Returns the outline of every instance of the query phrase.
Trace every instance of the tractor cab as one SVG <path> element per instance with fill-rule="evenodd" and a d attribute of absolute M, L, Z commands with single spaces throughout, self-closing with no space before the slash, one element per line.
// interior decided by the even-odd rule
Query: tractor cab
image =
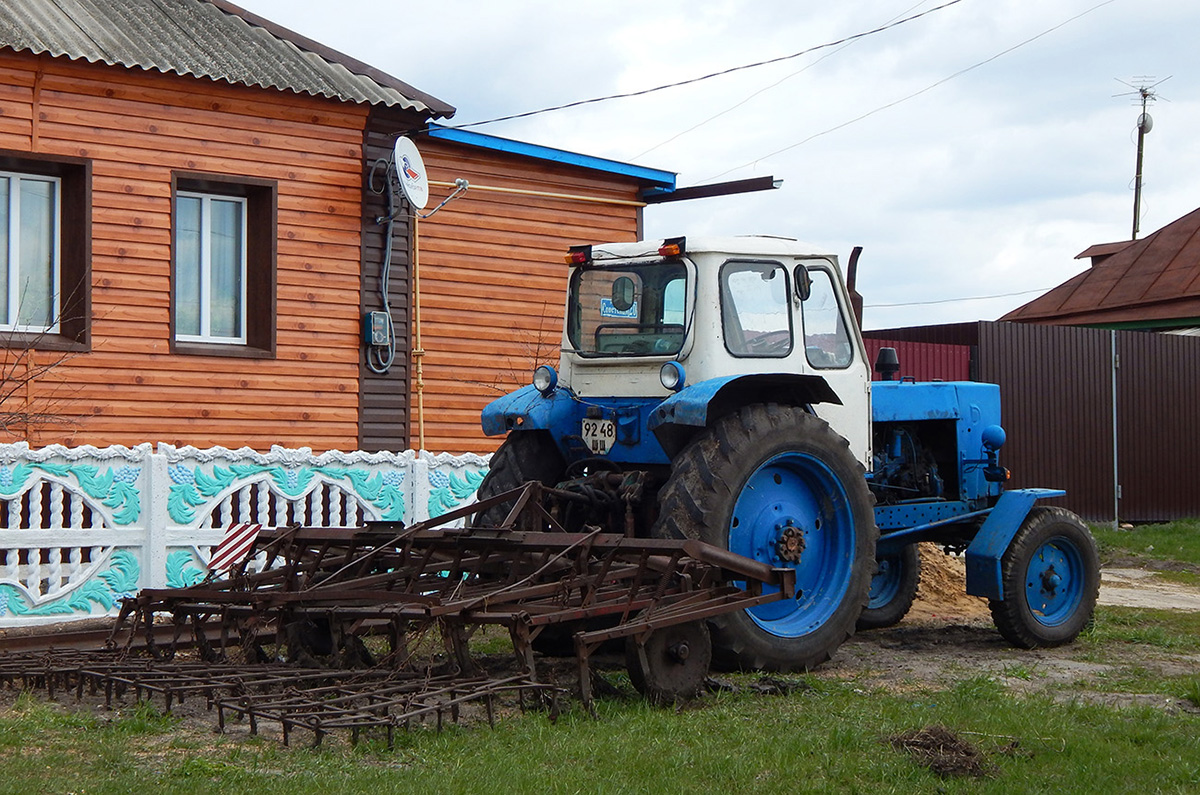
<path fill-rule="evenodd" d="M 535 374 L 534 385 L 495 402 L 484 413 L 484 431 L 492 435 L 532 427 L 548 430 L 565 459 L 601 455 L 620 463 L 663 464 L 693 436 L 723 414 L 754 401 L 809 407 L 849 441 L 856 458 L 865 464 L 870 456 L 868 369 L 859 332 L 853 320 L 836 257 L 793 240 L 764 237 L 671 239 L 661 241 L 573 247 L 567 256 L 570 272 L 561 355 L 557 369 L 545 365 Z"/>

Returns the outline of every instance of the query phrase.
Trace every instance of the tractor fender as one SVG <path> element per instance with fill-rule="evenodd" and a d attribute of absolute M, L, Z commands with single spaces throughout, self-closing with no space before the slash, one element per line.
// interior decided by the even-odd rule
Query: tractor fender
<path fill-rule="evenodd" d="M 841 400 L 822 376 L 782 373 L 718 376 L 690 385 L 666 399 L 655 408 L 649 420 L 649 426 L 666 452 L 673 457 L 698 430 L 708 426 L 723 416 L 749 404 L 770 402 L 796 406 L 807 406 L 818 403 L 842 404 Z"/>
<path fill-rule="evenodd" d="M 1004 600 L 1002 581 L 1002 558 L 1035 503 L 1040 499 L 1059 497 L 1066 495 L 1065 490 L 1031 488 L 1008 490 L 1003 493 L 966 550 L 966 590 L 968 594 L 998 601 Z"/>
<path fill-rule="evenodd" d="M 490 436 L 502 435 L 518 427 L 523 430 L 550 429 L 563 403 L 574 403 L 574 395 L 561 386 L 549 396 L 543 395 L 531 384 L 495 400 L 485 407 L 481 415 L 481 423 L 484 434 Z"/>

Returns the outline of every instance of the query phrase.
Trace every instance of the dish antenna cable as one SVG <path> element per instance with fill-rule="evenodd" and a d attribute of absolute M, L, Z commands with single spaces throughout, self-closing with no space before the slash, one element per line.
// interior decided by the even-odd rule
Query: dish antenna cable
<path fill-rule="evenodd" d="M 396 343 L 389 298 L 390 275 L 393 252 L 393 236 L 395 221 L 402 213 L 411 212 L 411 275 L 413 294 L 412 333 L 412 356 L 414 364 L 417 407 L 419 449 L 424 449 L 423 364 L 424 351 L 421 340 L 419 248 L 419 220 L 429 218 L 468 189 L 469 181 L 461 178 L 455 180 L 455 189 L 428 213 L 421 213 L 429 203 L 428 175 L 422 158 L 415 144 L 403 135 L 396 139 L 390 159 L 375 161 L 370 176 L 370 187 L 373 192 L 386 195 L 387 215 L 376 218 L 378 224 L 385 225 L 384 252 L 379 281 L 381 311 L 367 312 L 364 321 L 367 367 L 373 374 L 386 374 L 394 363 L 396 352 Z M 386 184 L 376 188 L 376 178 L 382 170 Z"/>

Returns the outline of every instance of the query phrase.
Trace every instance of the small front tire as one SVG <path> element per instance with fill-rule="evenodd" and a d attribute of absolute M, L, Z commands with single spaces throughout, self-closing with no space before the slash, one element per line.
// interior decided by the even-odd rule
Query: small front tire
<path fill-rule="evenodd" d="M 1015 646 L 1028 649 L 1069 644 L 1091 623 L 1098 595 L 1100 578 L 1097 546 L 1086 526 L 1078 516 L 1062 508 L 1038 506 L 1031 510 L 1004 554 L 1001 563 L 1003 601 L 990 601 L 993 620 L 1000 634 Z"/>

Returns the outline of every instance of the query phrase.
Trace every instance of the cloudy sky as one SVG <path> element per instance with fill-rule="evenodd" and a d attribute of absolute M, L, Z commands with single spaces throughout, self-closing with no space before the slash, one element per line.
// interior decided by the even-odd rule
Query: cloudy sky
<path fill-rule="evenodd" d="M 846 256 L 853 245 L 865 246 L 859 276 L 868 329 L 996 318 L 1087 267 L 1073 257 L 1091 244 L 1131 237 L 1137 114 L 1130 87 L 1160 81 L 1146 145 L 1141 222 L 1143 236 L 1200 206 L 1200 4 L 1194 0 L 962 0 L 934 12 L 948 0 L 602 0 L 447 0 L 422 4 L 385 0 L 234 0 L 247 9 L 364 61 L 458 107 L 455 125 L 615 94 L 633 92 L 809 50 L 927 11 L 928 15 L 841 45 L 677 88 L 479 127 L 483 132 L 677 172 L 679 186 L 768 175 L 785 180 L 777 191 L 648 207 L 647 236 L 764 233 L 797 237 Z"/>

